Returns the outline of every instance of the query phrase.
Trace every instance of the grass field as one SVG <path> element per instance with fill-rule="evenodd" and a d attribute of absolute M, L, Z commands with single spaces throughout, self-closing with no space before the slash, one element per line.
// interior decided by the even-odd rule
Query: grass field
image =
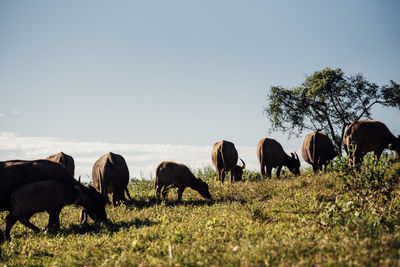
<path fill-rule="evenodd" d="M 9 266 L 41 265 L 74 266 L 84 265 L 93 266 L 140 266 L 156 265 L 225 266 L 240 265 L 244 266 L 309 265 L 400 265 L 400 163 L 393 163 L 393 159 L 385 159 L 377 163 L 368 159 L 360 169 L 348 168 L 344 159 L 336 162 L 328 173 L 315 175 L 307 169 L 300 177 L 295 177 L 284 171 L 282 179 L 260 179 L 259 173 L 246 171 L 243 182 L 219 184 L 216 180 L 216 173 L 209 167 L 197 172 L 198 176 L 206 178 L 214 201 L 203 200 L 197 192 L 187 188 L 183 195 L 183 204 L 176 203 L 177 195 L 173 189 L 169 194 L 169 201 L 156 206 L 153 181 L 138 181 L 130 184 L 131 201 L 117 208 L 108 205 L 107 212 L 113 224 L 107 227 L 94 225 L 92 221 L 86 226 L 78 225 L 79 209 L 72 206 L 66 207 L 61 214 L 61 232 L 56 235 L 42 233 L 37 235 L 17 222 L 12 231 L 12 241 L 2 244 L 3 258 L 0 263 Z M 43 228 L 47 222 L 47 214 L 38 214 L 31 221 Z M 5 227 L 4 219 L 7 213 L 0 213 L 1 228 Z"/>

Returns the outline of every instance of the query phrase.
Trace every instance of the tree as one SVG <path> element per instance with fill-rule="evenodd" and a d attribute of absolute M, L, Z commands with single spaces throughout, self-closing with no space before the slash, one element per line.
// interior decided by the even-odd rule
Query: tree
<path fill-rule="evenodd" d="M 294 88 L 288 89 L 281 86 L 272 86 L 267 101 L 267 106 L 265 112 L 271 124 L 270 131 L 283 131 L 298 137 L 305 130 L 321 130 L 328 134 L 335 144 L 340 148 L 342 147 L 343 137 L 346 127 L 350 123 L 355 120 L 366 119 L 372 119 L 371 108 L 376 104 L 380 104 L 386 107 L 393 107 L 400 110 L 400 85 L 391 80 L 389 85 L 379 86 L 366 80 L 364 76 L 360 74 L 346 76 L 341 69 L 334 69 L 326 68 L 320 71 L 316 71 L 312 76 L 307 76 L 304 82 L 299 86 Z"/>

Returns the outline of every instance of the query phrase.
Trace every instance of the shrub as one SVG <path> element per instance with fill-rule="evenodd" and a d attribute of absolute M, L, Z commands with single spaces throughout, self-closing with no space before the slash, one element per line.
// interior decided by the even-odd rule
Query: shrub
<path fill-rule="evenodd" d="M 398 216 L 393 216 L 400 208 L 398 203 L 390 203 L 395 196 L 394 192 L 398 186 L 400 174 L 400 164 L 393 161 L 393 155 L 389 154 L 384 154 L 381 160 L 377 160 L 370 154 L 365 156 L 363 162 L 355 166 L 350 166 L 348 158 L 344 157 L 339 157 L 331 163 L 331 167 L 337 177 L 344 183 L 343 192 L 339 192 L 334 202 L 326 204 L 325 212 L 323 214 L 323 222 L 330 226 L 339 225 L 344 227 L 350 231 L 357 231 L 360 236 L 375 237 L 382 232 L 393 231 L 400 222 Z"/>

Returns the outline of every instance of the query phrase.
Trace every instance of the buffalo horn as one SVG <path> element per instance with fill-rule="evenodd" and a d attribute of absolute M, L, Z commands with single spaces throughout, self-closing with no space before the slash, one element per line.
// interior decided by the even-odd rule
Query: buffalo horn
<path fill-rule="evenodd" d="M 241 160 L 242 164 L 243 164 L 242 169 L 245 169 L 245 165 L 246 166 L 244 161 L 243 160 L 239 158 Z"/>
<path fill-rule="evenodd" d="M 79 184 L 81 184 L 81 174 L 78 179 Z"/>
<path fill-rule="evenodd" d="M 294 152 L 294 153 L 296 157 L 297 161 L 299 161 L 299 158 L 296 152 Z"/>

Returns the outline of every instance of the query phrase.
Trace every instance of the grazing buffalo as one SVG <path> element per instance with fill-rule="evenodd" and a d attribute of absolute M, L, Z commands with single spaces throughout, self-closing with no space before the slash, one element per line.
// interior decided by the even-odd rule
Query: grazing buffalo
<path fill-rule="evenodd" d="M 101 214 L 97 212 L 93 212 L 93 204 L 87 190 L 83 190 L 86 188 L 78 184 L 72 186 L 56 181 L 39 181 L 26 184 L 16 189 L 12 194 L 10 198 L 10 205 L 11 209 L 10 213 L 6 218 L 6 225 L 5 236 L 7 240 L 10 240 L 10 230 L 17 220 L 27 227 L 39 233 L 39 228 L 32 224 L 29 220 L 35 213 L 46 211 L 49 215 L 49 221 L 46 229 L 56 233 L 60 228 L 59 216 L 62 208 L 68 205 L 75 204 L 83 207 L 93 219 L 100 219 L 105 222 L 107 221 L 105 209 L 101 209 Z"/>
<path fill-rule="evenodd" d="M 243 166 L 237 165 L 238 158 L 238 154 L 234 144 L 228 141 L 222 140 L 223 141 L 216 142 L 213 147 L 212 154 L 212 162 L 218 174 L 218 181 L 224 182 L 225 171 L 230 171 L 231 177 L 231 182 L 240 181 L 242 178 L 243 171 L 245 167 L 245 162 L 241 159 Z"/>
<path fill-rule="evenodd" d="M 112 194 L 112 202 L 115 207 L 122 201 L 126 201 L 125 195 L 125 191 L 129 199 L 131 198 L 128 191 L 127 186 L 129 182 L 129 171 L 126 163 L 124 158 L 120 155 L 110 152 L 100 157 L 95 163 L 92 170 L 92 178 L 93 184 L 99 191 L 101 183 L 100 181 L 101 175 L 103 179 L 103 183 L 105 187 L 105 196 L 108 200 L 108 194 Z"/>
<path fill-rule="evenodd" d="M 400 154 L 400 136 L 396 137 L 391 133 L 385 124 L 379 121 L 353 121 L 347 128 L 344 135 L 344 145 L 346 150 L 348 154 L 351 154 L 351 146 L 353 146 L 352 156 L 355 164 L 361 162 L 363 156 L 369 152 L 374 152 L 378 161 L 384 149 L 390 148 Z"/>
<path fill-rule="evenodd" d="M 320 131 L 316 131 L 307 135 L 306 135 L 302 148 L 302 156 L 304 160 L 308 163 L 312 165 L 314 172 L 321 170 L 325 170 L 330 160 L 331 160 L 338 155 L 338 149 L 335 148 L 332 142 L 329 137 Z"/>
<path fill-rule="evenodd" d="M 58 153 L 50 156 L 45 159 L 60 163 L 61 164 L 67 169 L 72 176 L 74 176 L 74 172 L 75 168 L 74 159 L 70 156 L 62 152 L 60 152 Z"/>
<path fill-rule="evenodd" d="M 195 177 L 189 169 L 185 165 L 173 162 L 161 162 L 156 169 L 155 187 L 156 191 L 156 199 L 158 203 L 160 200 L 160 195 L 161 191 L 164 198 L 166 197 L 169 188 L 172 187 L 178 188 L 178 201 L 181 203 L 182 195 L 186 187 L 189 187 L 199 192 L 199 194 L 205 198 L 212 198 L 209 192 L 207 183 Z"/>
<path fill-rule="evenodd" d="M 0 211 L 11 210 L 10 198 L 13 192 L 19 188 L 27 184 L 40 181 L 55 181 L 71 187 L 78 187 L 86 195 L 87 199 L 86 209 L 89 214 L 94 220 L 106 222 L 107 220 L 105 210 L 105 206 L 106 202 L 103 196 L 92 186 L 87 187 L 76 181 L 64 167 L 58 163 L 47 160 L 35 160 L 29 161 L 16 160 L 10 161 L 0 162 Z"/>
<path fill-rule="evenodd" d="M 298 157 L 296 153 L 291 153 L 291 157 L 285 153 L 281 145 L 275 139 L 265 138 L 260 140 L 257 146 L 257 156 L 260 163 L 261 173 L 263 177 L 271 177 L 272 168 L 277 168 L 277 177 L 279 178 L 282 166 L 286 166 L 292 173 L 296 175 L 300 175 L 300 162 Z"/>

